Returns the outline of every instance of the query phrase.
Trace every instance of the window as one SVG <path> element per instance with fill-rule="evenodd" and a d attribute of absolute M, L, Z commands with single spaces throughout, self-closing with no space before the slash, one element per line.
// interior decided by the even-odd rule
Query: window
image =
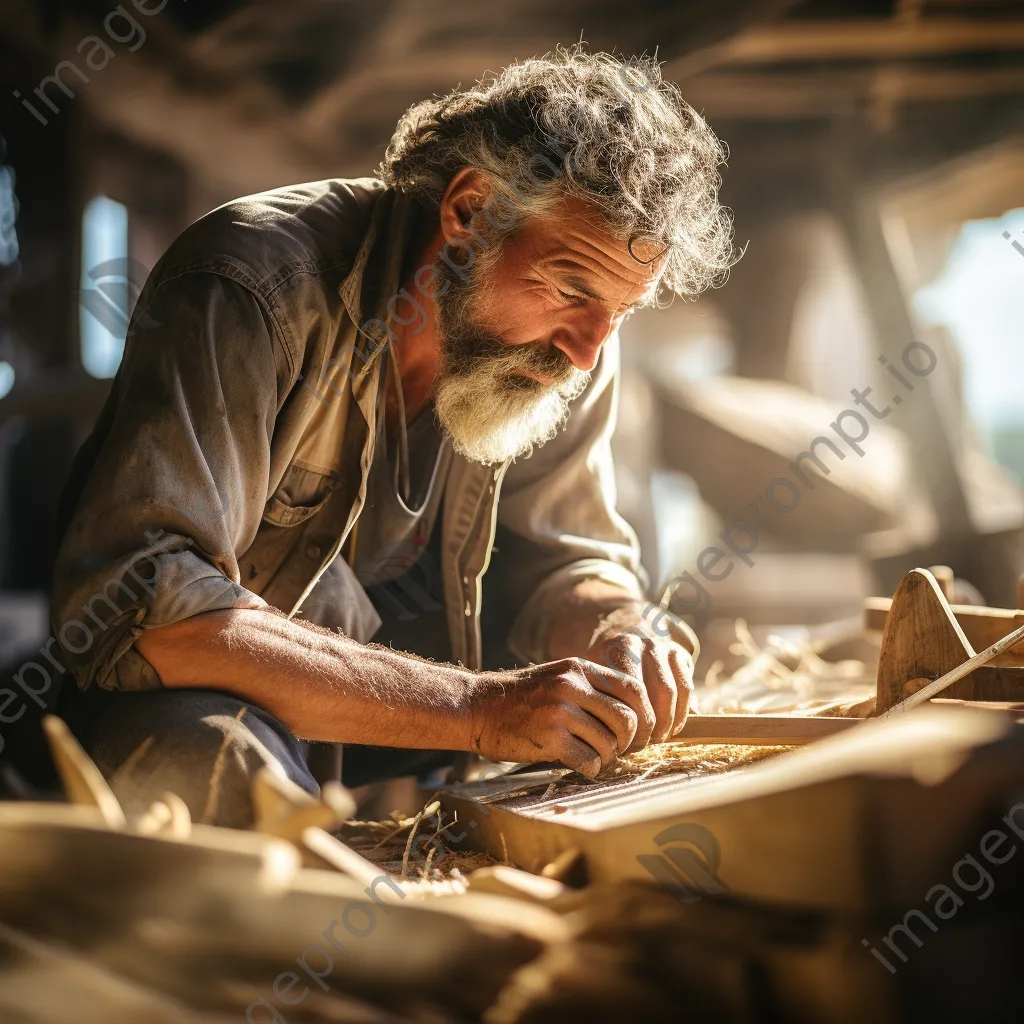
<path fill-rule="evenodd" d="M 113 377 L 121 360 L 132 302 L 128 252 L 128 212 L 125 206 L 104 196 L 96 196 L 84 209 L 82 229 L 82 266 L 80 298 L 80 331 L 82 364 L 88 373 L 99 378 Z"/>
<path fill-rule="evenodd" d="M 19 254 L 19 246 L 16 228 L 18 206 L 14 188 L 15 178 L 13 169 L 0 164 L 0 281 L 3 281 L 5 268 L 15 268 Z M 0 361 L 0 399 L 8 394 L 15 384 L 15 370 L 11 363 L 5 359 Z M 0 306 L 0 350 L 6 354 L 10 350 L 9 331 L 5 307 Z M 5 147 L 4 140 L 0 136 L 0 157 L 4 154 Z"/>
<path fill-rule="evenodd" d="M 15 225 L 18 209 L 14 186 L 15 181 L 13 169 L 0 164 L 0 266 L 9 266 L 17 261 L 19 253 L 18 239 Z M 4 148 L 3 140 L 0 136 L 0 156 Z"/>
<path fill-rule="evenodd" d="M 967 222 L 963 226 L 942 275 L 915 295 L 915 307 L 925 321 L 946 326 L 957 342 L 963 359 L 965 401 L 970 413 L 991 453 L 1024 484 L 1024 403 L 1021 399 L 1021 383 L 1024 373 L 1024 209 L 1016 209 L 997 219 Z"/>

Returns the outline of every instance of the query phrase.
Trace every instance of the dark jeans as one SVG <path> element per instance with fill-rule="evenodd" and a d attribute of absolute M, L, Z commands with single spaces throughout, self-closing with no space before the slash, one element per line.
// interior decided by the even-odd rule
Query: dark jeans
<path fill-rule="evenodd" d="M 217 690 L 166 690 L 114 693 L 95 689 L 83 695 L 69 678 L 57 708 L 100 769 L 129 816 L 142 813 L 166 791 L 172 791 L 186 801 L 194 821 L 234 828 L 251 828 L 254 817 L 251 795 L 253 778 L 259 769 L 268 765 L 314 796 L 320 788 L 307 766 L 308 745 L 297 739 L 275 716 L 240 698 Z M 345 745 L 342 780 L 351 787 L 390 777 L 421 774 L 453 762 L 454 753 Z"/>

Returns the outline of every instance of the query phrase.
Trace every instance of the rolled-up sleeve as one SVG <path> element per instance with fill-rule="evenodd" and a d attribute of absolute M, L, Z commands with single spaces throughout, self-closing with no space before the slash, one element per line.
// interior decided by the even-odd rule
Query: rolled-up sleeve
<path fill-rule="evenodd" d="M 237 556 L 249 547 L 257 533 L 267 496 L 270 453 L 283 364 L 267 310 L 248 288 L 219 274 L 192 271 L 162 282 L 146 294 L 135 312 L 123 361 L 96 431 L 85 447 L 92 465 L 79 470 L 85 478 L 57 556 L 51 623 L 67 664 L 81 688 L 144 689 L 161 685 L 154 671 L 132 645 L 144 629 L 173 623 L 208 610 L 267 605 L 241 584 Z"/>
<path fill-rule="evenodd" d="M 564 430 L 529 456 L 513 465 L 506 474 L 499 503 L 498 520 L 501 529 L 501 551 L 511 606 L 520 609 L 509 635 L 508 646 L 518 657 L 535 662 L 545 661 L 549 627 L 568 594 L 580 581 L 597 578 L 615 585 L 641 600 L 646 582 L 639 564 L 639 545 L 634 531 L 615 510 L 616 492 L 610 443 L 616 421 L 618 390 L 619 344 L 617 335 L 607 340 L 587 390 L 574 402 Z"/>

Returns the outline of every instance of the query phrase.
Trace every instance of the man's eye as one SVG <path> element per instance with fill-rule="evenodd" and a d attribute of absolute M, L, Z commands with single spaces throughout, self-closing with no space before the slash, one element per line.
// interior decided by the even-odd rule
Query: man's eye
<path fill-rule="evenodd" d="M 559 295 L 569 303 L 573 305 L 583 305 L 586 301 L 586 297 L 569 293 L 568 293 L 559 289 Z"/>

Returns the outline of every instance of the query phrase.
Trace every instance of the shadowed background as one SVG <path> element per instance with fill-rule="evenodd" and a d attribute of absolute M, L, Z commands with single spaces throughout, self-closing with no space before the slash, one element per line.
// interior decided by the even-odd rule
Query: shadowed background
<path fill-rule="evenodd" d="M 793 0 L 538 2 L 270 0 L 141 0 L 125 3 L 0 0 L 3 163 L 0 194 L 0 657 L 14 662 L 45 639 L 57 498 L 74 451 L 87 433 L 118 365 L 128 313 L 147 272 L 176 233 L 204 212 L 236 196 L 295 182 L 372 173 L 403 109 L 418 99 L 464 84 L 511 61 L 583 39 L 594 49 L 659 55 L 665 71 L 732 149 L 722 191 L 746 254 L 724 287 L 699 300 L 637 315 L 624 325 L 623 403 L 616 442 L 621 509 L 638 531 L 653 588 L 689 570 L 712 597 L 695 624 L 710 639 L 740 616 L 760 626 L 805 625 L 856 614 L 864 595 L 890 592 L 902 573 L 917 564 L 948 563 L 995 604 L 1015 604 L 1024 506 L 1024 405 L 1016 397 L 1024 361 L 1020 332 L 1024 287 L 1024 5 L 1018 0 Z M 936 352 L 937 368 L 863 443 L 864 456 L 822 454 L 829 470 L 789 513 L 766 505 L 766 489 L 809 444 L 852 402 L 850 390 L 874 387 L 881 406 L 895 394 L 880 357 L 895 365 L 915 341 Z M 739 559 L 716 538 L 758 498 L 764 518 L 753 554 Z M 699 552 L 716 543 L 734 566 L 714 583 L 697 571 Z"/>

